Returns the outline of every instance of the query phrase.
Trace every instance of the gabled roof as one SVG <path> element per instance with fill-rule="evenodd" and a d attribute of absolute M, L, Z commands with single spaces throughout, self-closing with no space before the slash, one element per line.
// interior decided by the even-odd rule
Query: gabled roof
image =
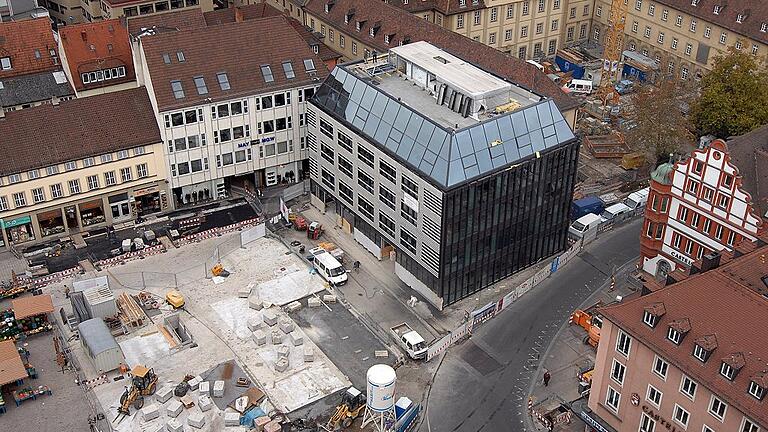
<path fill-rule="evenodd" d="M 204 14 L 205 21 L 208 26 L 242 21 L 273 16 L 278 16 L 283 14 L 279 10 L 266 3 L 257 3 L 255 4 L 231 7 L 223 9 L 206 12 Z"/>
<path fill-rule="evenodd" d="M 11 57 L 11 70 L 0 70 L 0 79 L 45 71 L 61 70 L 58 52 L 58 48 L 51 25 L 51 20 L 47 17 L 36 19 L 12 22 L 0 22 L 0 58 Z"/>
<path fill-rule="evenodd" d="M 207 24 L 201 9 L 195 8 L 193 9 L 185 9 L 166 13 L 132 17 L 126 18 L 128 30 L 131 36 L 138 36 L 145 31 L 150 31 L 154 33 L 161 33 L 165 31 L 177 31 L 205 27 Z"/>
<path fill-rule="evenodd" d="M 562 89 L 534 66 L 520 59 L 427 21 L 397 7 L 383 1 L 353 0 L 335 0 L 334 4 L 327 15 L 324 9 L 327 0 L 309 0 L 306 6 L 307 10 L 331 24 L 338 30 L 365 43 L 381 52 L 385 52 L 405 41 L 413 42 L 426 41 L 460 58 L 492 73 L 502 78 L 554 100 L 560 110 L 568 110 L 579 106 L 580 102 L 573 97 L 564 93 Z M 371 39 L 367 26 L 378 21 L 382 22 L 382 27 Z M 344 16 L 351 8 L 356 10 L 355 19 L 345 25 Z M 357 32 L 353 21 L 366 21 L 367 25 Z M 385 43 L 385 35 L 394 35 L 389 44 Z"/>
<path fill-rule="evenodd" d="M 427 11 L 434 11 L 445 15 L 449 15 L 481 9 L 485 9 L 486 5 L 484 0 L 466 0 L 462 6 L 461 0 L 390 0 L 389 3 L 407 11 L 413 13 L 417 13 Z"/>
<path fill-rule="evenodd" d="M 314 49 L 317 47 L 317 53 L 320 58 L 325 61 L 332 60 L 337 60 L 342 57 L 342 56 L 323 43 L 321 39 L 322 35 L 317 36 L 315 33 L 313 33 L 311 28 L 304 25 L 300 22 L 293 19 L 289 19 L 289 22 L 299 34 L 308 44 L 308 45 Z"/>
<path fill-rule="evenodd" d="M 28 375 L 15 344 L 13 340 L 6 340 L 4 341 L 0 341 L 0 386 L 14 382 L 20 379 L 25 379 Z"/>
<path fill-rule="evenodd" d="M 159 34 L 142 40 L 147 64 L 159 110 L 164 111 L 197 105 L 209 99 L 216 101 L 307 85 L 324 79 L 328 73 L 325 65 L 287 21 L 286 17 L 279 16 L 218 25 L 179 32 Z M 194 77 L 203 77 L 208 92 L 200 95 L 194 81 Z M 281 64 L 290 60 L 296 77 L 288 79 Z M 184 96 L 179 98 L 175 97 L 171 81 L 180 81 Z M 219 84 L 218 77 L 219 73 L 225 73 L 231 88 L 225 91 Z M 262 66 L 270 66 L 273 82 L 266 82 L 262 72 Z M 317 70 L 310 72 L 304 71 L 304 59 L 312 59 Z M 179 62 L 179 52 L 184 60 Z"/>
<path fill-rule="evenodd" d="M 692 0 L 657 0 L 660 4 L 665 5 L 698 18 L 718 25 L 734 32 L 768 44 L 768 33 L 760 31 L 762 23 L 768 23 L 768 8 L 763 0 L 699 0 L 695 7 Z M 720 6 L 719 14 L 715 14 L 714 10 L 716 5 Z M 742 14 L 742 23 L 737 23 L 738 14 Z"/>
<path fill-rule="evenodd" d="M 0 122 L 0 153 L 13 156 L 0 158 L 0 176 L 22 172 L 51 165 L 145 145 L 152 145 L 162 141 L 155 116 L 145 86 L 133 89 L 59 102 L 58 106 L 49 104 L 6 113 Z"/>
<path fill-rule="evenodd" d="M 763 283 L 758 275 L 768 275 L 768 246 L 763 246 L 747 254 L 736 258 L 721 267 L 689 277 L 644 296 L 600 309 L 602 315 L 714 393 L 758 423 L 764 428 L 768 427 L 768 397 L 760 401 L 748 394 L 749 383 L 756 377 L 762 377 L 768 370 L 768 344 L 765 339 L 768 332 L 768 298 L 760 295 L 755 285 Z M 690 333 L 677 345 L 666 339 L 668 325 L 685 318 L 689 321 Z M 643 311 L 647 306 L 663 303 L 666 312 L 653 329 L 643 323 Z M 722 360 L 733 361 L 736 366 L 743 366 L 732 382 L 719 374 Z M 701 343 L 703 348 L 714 348 L 709 359 L 704 364 L 692 355 L 696 343 Z"/>
<path fill-rule="evenodd" d="M 54 309 L 51 295 L 47 294 L 45 295 L 26 297 L 12 300 L 12 307 L 16 319 L 22 319 L 42 314 L 52 313 Z"/>
<path fill-rule="evenodd" d="M 43 72 L 28 74 L 15 77 L 0 79 L 0 107 L 8 107 L 29 104 L 50 100 L 53 98 L 61 98 L 75 95 L 72 87 L 63 71 Z"/>
<path fill-rule="evenodd" d="M 88 23 L 65 26 L 60 31 L 61 42 L 74 85 L 77 90 L 82 90 L 101 87 L 128 82 L 135 80 L 135 76 L 132 53 L 127 28 L 121 24 L 119 18 Z M 83 73 L 118 67 L 125 67 L 125 76 L 84 84 L 81 75 Z"/>
<path fill-rule="evenodd" d="M 730 160 L 738 169 L 739 173 L 742 177 L 742 185 L 745 191 L 751 195 L 753 204 L 761 217 L 765 217 L 768 210 L 768 125 L 764 125 L 746 134 L 727 140 L 727 146 Z"/>
<path fill-rule="evenodd" d="M 361 135 L 367 136 L 371 142 L 403 163 L 414 168 L 442 189 L 450 188 L 472 179 L 506 167 L 541 152 L 575 140 L 575 136 L 553 101 L 548 100 L 457 130 L 445 128 L 382 91 L 368 79 L 363 79 L 341 66 L 335 68 L 313 97 L 312 103 L 319 107 Z"/>

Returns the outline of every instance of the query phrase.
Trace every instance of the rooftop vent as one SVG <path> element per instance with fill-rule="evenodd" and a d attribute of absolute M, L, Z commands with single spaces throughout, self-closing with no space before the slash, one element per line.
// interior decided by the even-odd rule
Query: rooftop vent
<path fill-rule="evenodd" d="M 449 62 L 449 61 L 441 56 L 435 56 L 434 59 L 444 64 L 448 64 Z"/>

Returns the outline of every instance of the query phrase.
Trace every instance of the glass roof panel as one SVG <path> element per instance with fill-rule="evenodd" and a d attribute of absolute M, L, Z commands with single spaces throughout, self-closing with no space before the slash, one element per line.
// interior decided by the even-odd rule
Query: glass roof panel
<path fill-rule="evenodd" d="M 549 125 L 542 128 L 542 132 L 545 137 L 547 137 L 555 135 L 555 129 L 554 125 Z"/>
<path fill-rule="evenodd" d="M 491 161 L 490 151 L 487 149 L 485 149 L 480 151 L 475 154 L 478 162 L 478 166 L 481 172 L 486 172 L 492 170 L 493 168 Z"/>
<path fill-rule="evenodd" d="M 538 116 L 538 113 L 534 106 L 534 108 L 528 108 L 523 111 L 528 128 L 529 131 L 533 131 L 538 129 L 541 127 Z"/>
<path fill-rule="evenodd" d="M 412 150 L 408 158 L 408 160 L 411 164 L 418 167 L 422 160 L 426 150 L 426 147 L 416 142 L 414 145 Z"/>
<path fill-rule="evenodd" d="M 452 159 L 456 159 L 471 154 L 474 150 L 470 136 L 468 130 L 463 130 L 457 133 L 456 133 L 453 140 L 455 144 L 454 148 L 458 149 L 458 152 L 452 152 L 451 157 Z"/>
<path fill-rule="evenodd" d="M 473 145 L 474 151 L 480 151 L 488 148 L 489 142 L 486 138 L 485 134 L 482 127 L 474 127 L 469 129 L 471 138 Z"/>
<path fill-rule="evenodd" d="M 554 124 L 559 143 L 565 142 L 574 138 L 573 132 L 569 126 L 565 121 L 559 121 Z"/>
<path fill-rule="evenodd" d="M 537 104 L 536 109 L 542 126 L 545 126 L 553 124 L 552 115 L 550 111 L 550 107 L 549 103 Z"/>
<path fill-rule="evenodd" d="M 368 118 L 364 127 L 363 130 L 364 133 L 371 137 L 374 137 L 380 122 L 381 122 L 381 119 L 371 114 Z"/>
<path fill-rule="evenodd" d="M 511 114 L 511 118 L 516 138 L 528 132 L 527 124 L 526 124 L 524 115 L 520 110 Z"/>
<path fill-rule="evenodd" d="M 415 140 L 423 123 L 424 123 L 424 119 L 420 116 L 414 113 L 411 117 L 405 131 L 405 135 L 410 137 Z"/>
<path fill-rule="evenodd" d="M 403 160 L 407 160 L 414 145 L 415 141 L 411 138 L 405 135 L 404 135 L 398 147 L 396 152 L 398 156 L 400 156 Z"/>
<path fill-rule="evenodd" d="M 541 151 L 545 149 L 544 138 L 542 134 L 541 130 L 533 130 L 530 134 L 532 145 L 534 151 Z"/>
<path fill-rule="evenodd" d="M 394 128 L 401 132 L 405 132 L 405 130 L 412 113 L 407 109 L 402 108 L 399 111 L 393 125 Z"/>
<path fill-rule="evenodd" d="M 501 136 L 500 134 L 498 122 L 495 120 L 483 124 L 482 126 L 485 133 L 486 141 L 489 146 L 495 141 L 501 141 Z"/>
<path fill-rule="evenodd" d="M 383 113 L 382 119 L 389 124 L 393 125 L 398 112 L 401 107 L 398 103 L 388 98 L 387 99 L 387 103 L 386 108 Z"/>
<path fill-rule="evenodd" d="M 438 158 L 435 163 L 434 167 L 431 172 L 432 177 L 433 177 L 441 184 L 446 184 L 447 179 L 448 167 L 448 163 L 445 159 Z"/>
<path fill-rule="evenodd" d="M 448 172 L 448 186 L 454 185 L 463 181 L 466 179 L 462 163 L 460 159 L 456 159 L 450 162 L 450 166 Z"/>

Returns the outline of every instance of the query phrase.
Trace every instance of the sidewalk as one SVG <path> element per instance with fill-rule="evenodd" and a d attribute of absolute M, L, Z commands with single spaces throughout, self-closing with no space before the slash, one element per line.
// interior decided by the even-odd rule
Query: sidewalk
<path fill-rule="evenodd" d="M 584 342 L 586 332 L 581 326 L 570 325 L 566 322 L 560 328 L 538 364 L 538 369 L 531 384 L 530 396 L 533 402 L 533 410 L 541 414 L 545 414 L 557 408 L 562 404 L 567 404 L 582 397 L 579 391 L 578 373 L 582 370 L 594 367 L 596 350 Z M 586 308 L 600 301 L 606 303 L 615 302 L 617 296 L 627 297 L 636 291 L 627 281 L 627 277 L 636 270 L 634 263 L 629 263 L 617 271 L 615 288 L 610 290 L 610 278 L 606 280 L 599 290 L 584 301 L 580 308 Z M 584 430 L 584 423 L 574 417 L 570 423 L 555 426 L 554 430 L 580 432 Z M 527 430 L 548 431 L 546 427 L 528 415 L 527 420 L 528 425 Z M 544 386 L 542 377 L 545 369 L 549 371 L 551 378 L 548 386 Z"/>

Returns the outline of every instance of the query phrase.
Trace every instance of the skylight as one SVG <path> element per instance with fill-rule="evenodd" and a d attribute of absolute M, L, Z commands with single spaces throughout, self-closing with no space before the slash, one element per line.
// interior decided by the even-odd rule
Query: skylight
<path fill-rule="evenodd" d="M 316 70 L 313 59 L 304 59 L 303 62 L 304 62 L 304 66 L 307 72 L 313 71 Z"/>
<path fill-rule="evenodd" d="M 185 60 L 185 56 L 183 52 L 182 51 L 178 51 L 176 54 L 179 62 L 184 62 Z"/>
<path fill-rule="evenodd" d="M 282 66 L 287 79 L 291 79 L 295 78 L 295 75 L 291 61 L 287 61 L 282 63 Z"/>
<path fill-rule="evenodd" d="M 194 82 L 198 93 L 200 95 L 208 94 L 208 89 L 204 79 L 204 77 L 200 76 L 194 78 Z"/>
<path fill-rule="evenodd" d="M 171 81 L 172 91 L 173 89 L 174 97 L 177 99 L 181 99 L 185 97 L 185 96 L 181 81 L 175 80 Z"/>
<path fill-rule="evenodd" d="M 221 90 L 225 91 L 231 89 L 227 74 L 224 72 L 219 72 L 221 73 L 217 73 L 217 79 L 219 83 Z"/>
<path fill-rule="evenodd" d="M 264 81 L 268 83 L 270 82 L 274 82 L 274 78 L 271 69 L 272 68 L 268 65 L 262 65 L 261 68 L 261 72 L 263 76 Z"/>
<path fill-rule="evenodd" d="M 171 60 L 169 54 L 165 53 L 162 54 L 163 62 L 166 64 L 170 64 L 171 62 Z"/>

